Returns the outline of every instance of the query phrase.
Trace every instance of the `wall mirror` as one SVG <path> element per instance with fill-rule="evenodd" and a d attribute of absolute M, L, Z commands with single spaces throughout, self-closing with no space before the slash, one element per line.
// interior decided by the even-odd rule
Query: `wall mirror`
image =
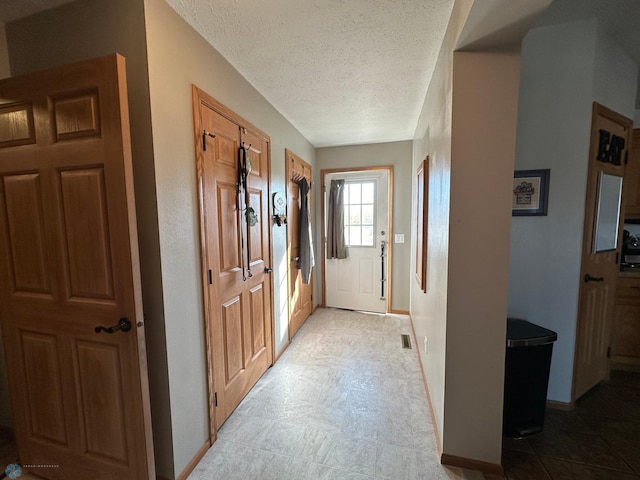
<path fill-rule="evenodd" d="M 620 215 L 622 187 L 623 178 L 621 176 L 606 174 L 600 171 L 597 208 L 594 237 L 594 253 L 605 251 L 614 250 L 617 248 L 617 244 Z"/>

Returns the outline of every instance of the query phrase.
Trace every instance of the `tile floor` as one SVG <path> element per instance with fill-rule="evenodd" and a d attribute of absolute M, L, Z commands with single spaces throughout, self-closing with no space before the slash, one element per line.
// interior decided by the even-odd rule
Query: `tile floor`
<path fill-rule="evenodd" d="M 282 480 L 348 479 L 353 480 L 374 478 L 400 480 L 429 479 L 483 479 L 482 473 L 440 466 L 437 454 L 435 439 L 414 340 L 414 349 L 402 349 L 400 334 L 412 334 L 408 317 L 395 315 L 375 315 L 331 309 L 320 309 L 308 319 L 277 363 L 260 380 L 219 431 L 217 441 L 190 475 L 189 480 L 239 479 Z"/>
<path fill-rule="evenodd" d="M 519 440 L 505 439 L 503 445 L 503 462 L 506 478 L 510 480 L 567 480 L 571 479 L 600 480 L 640 480 L 640 373 L 613 371 L 609 381 L 601 383 L 577 401 L 575 409 L 569 412 L 547 409 L 544 428 L 541 433 Z"/>

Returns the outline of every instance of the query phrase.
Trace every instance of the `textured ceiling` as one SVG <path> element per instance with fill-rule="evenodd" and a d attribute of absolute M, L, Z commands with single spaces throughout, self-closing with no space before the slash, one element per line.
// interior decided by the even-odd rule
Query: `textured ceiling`
<path fill-rule="evenodd" d="M 403 140 L 412 138 L 453 5 L 453 0 L 167 0 L 170 5 L 223 55 L 238 71 L 316 147 Z"/>
<path fill-rule="evenodd" d="M 278 110 L 308 139 L 317 147 L 403 140 L 412 138 L 453 5 L 452 0 L 166 0 L 183 18 L 197 30 Z M 554 0 L 537 25 L 547 25 L 595 17 L 609 34 L 640 64 L 640 0 Z M 460 47 L 470 49 L 490 48 L 529 26 L 529 12 L 535 17 L 551 0 L 476 0 L 470 20 L 476 27 L 465 29 Z M 0 0 L 0 21 L 6 23 L 74 0 Z M 492 29 L 493 24 L 510 26 L 501 30 Z M 640 84 L 636 108 L 640 108 Z"/>

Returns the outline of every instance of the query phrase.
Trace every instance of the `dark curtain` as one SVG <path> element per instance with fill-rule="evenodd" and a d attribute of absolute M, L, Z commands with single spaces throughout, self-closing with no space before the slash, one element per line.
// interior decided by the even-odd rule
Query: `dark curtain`
<path fill-rule="evenodd" d="M 331 180 L 331 183 L 328 202 L 327 233 L 327 258 L 330 259 L 334 258 L 341 259 L 347 258 L 347 251 L 344 232 L 344 180 Z"/>
<path fill-rule="evenodd" d="M 299 234 L 299 257 L 298 268 L 300 269 L 303 284 L 309 284 L 312 270 L 314 263 L 314 259 L 312 237 L 309 206 L 308 195 L 310 188 L 306 178 L 302 178 L 298 183 L 300 194 L 300 211 Z"/>

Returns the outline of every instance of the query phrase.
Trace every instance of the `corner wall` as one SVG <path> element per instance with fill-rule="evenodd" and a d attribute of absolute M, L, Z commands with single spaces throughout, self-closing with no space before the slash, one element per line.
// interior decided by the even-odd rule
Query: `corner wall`
<path fill-rule="evenodd" d="M 408 207 L 411 203 L 411 189 L 407 187 L 413 182 L 411 158 L 412 153 L 412 141 L 322 148 L 317 150 L 317 162 L 318 176 L 322 169 L 377 166 L 393 165 L 393 219 L 392 234 L 405 234 L 405 244 L 392 244 L 393 270 L 391 274 L 392 282 L 392 310 L 409 311 L 410 281 L 413 277 L 410 270 L 411 252 L 410 236 L 411 232 L 411 211 Z M 315 215 L 318 234 L 318 239 L 321 231 L 321 212 L 322 192 L 318 189 Z M 320 281 L 322 273 L 318 267 L 316 281 Z M 318 257 L 316 268 L 320 265 L 321 257 Z M 395 240 L 389 237 L 389 243 Z"/>
<path fill-rule="evenodd" d="M 453 96 L 448 277 L 445 394 L 443 453 L 498 465 L 501 461 L 503 392 L 511 220 L 511 208 L 519 81 L 519 53 L 455 52 L 453 69 Z"/>
<path fill-rule="evenodd" d="M 204 325 L 199 236 L 199 220 L 194 149 L 192 98 L 192 84 L 196 85 L 268 134 L 271 139 L 271 191 L 285 192 L 285 168 L 284 149 L 288 148 L 309 162 L 317 172 L 315 148 L 212 47 L 162 0 L 145 0 L 151 109 L 159 222 L 168 358 L 175 473 L 179 475 L 209 437 L 208 423 L 206 369 L 204 342 Z M 286 304 L 286 230 L 273 226 L 272 239 L 276 332 L 288 322 Z"/>
<path fill-rule="evenodd" d="M 421 360 L 427 382 L 440 443 L 442 446 L 444 427 L 446 340 L 447 334 L 447 293 L 448 285 L 451 171 L 451 143 L 452 127 L 451 123 L 453 76 L 453 52 L 460 33 L 474 0 L 457 0 L 454 7 L 414 135 L 411 186 L 413 194 L 411 214 L 412 224 L 411 239 L 410 310 L 415 329 L 417 343 L 421 346 Z M 423 293 L 415 279 L 416 247 L 416 197 L 415 172 L 426 155 L 430 157 L 429 168 L 427 278 L 427 292 Z M 421 340 L 428 336 L 428 354 L 424 354 Z"/>
<path fill-rule="evenodd" d="M 601 31 L 596 19 L 538 28 L 531 31 L 523 42 L 521 83 L 515 170 L 551 168 L 548 215 L 543 217 L 514 217 L 512 227 L 510 279 L 509 284 L 509 316 L 524 318 L 558 333 L 558 341 L 554 344 L 548 394 L 549 399 L 567 403 L 571 402 L 571 394 L 578 308 L 587 173 L 591 123 L 592 102 L 596 101 L 630 118 L 634 115 L 637 66 L 624 51 Z"/>

